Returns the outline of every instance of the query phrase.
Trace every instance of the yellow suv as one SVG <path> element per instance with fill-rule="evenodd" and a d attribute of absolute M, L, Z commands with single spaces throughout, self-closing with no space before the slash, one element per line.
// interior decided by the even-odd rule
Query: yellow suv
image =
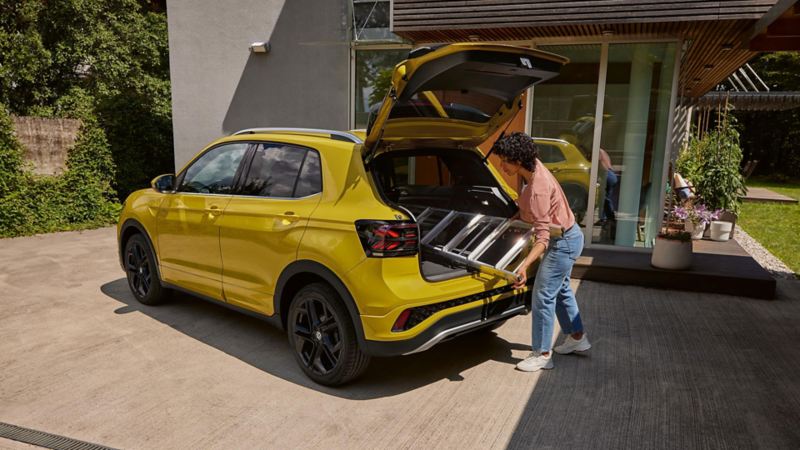
<path fill-rule="evenodd" d="M 556 75 L 567 59 L 544 52 L 502 45 L 456 44 L 413 50 L 394 70 L 390 91 L 365 133 L 302 129 L 247 129 L 211 143 L 175 175 L 162 175 L 153 180 L 151 188 L 135 192 L 126 199 L 118 226 L 120 258 L 134 296 L 148 306 L 163 301 L 172 288 L 270 318 L 287 331 L 289 343 L 302 370 L 319 384 L 338 385 L 353 379 L 363 372 L 371 356 L 401 355 L 421 351 L 456 335 L 493 326 L 514 315 L 527 312 L 522 289 L 514 290 L 507 279 L 457 264 L 420 243 L 431 228 L 418 218 L 427 209 L 459 211 L 507 219 L 516 214 L 515 195 L 476 148 L 518 112 L 525 88 Z"/>

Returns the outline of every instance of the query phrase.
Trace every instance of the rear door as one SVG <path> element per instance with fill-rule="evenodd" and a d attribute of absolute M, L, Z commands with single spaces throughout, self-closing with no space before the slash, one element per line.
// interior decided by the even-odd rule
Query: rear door
<path fill-rule="evenodd" d="M 320 201 L 322 190 L 322 181 L 319 152 L 311 148 L 279 143 L 260 143 L 255 149 L 252 159 L 244 169 L 241 186 L 228 204 L 221 222 L 220 244 L 223 267 L 222 281 L 226 300 L 230 303 L 268 315 L 274 314 L 272 300 L 277 279 L 284 267 L 296 259 L 298 247 L 310 216 Z"/>

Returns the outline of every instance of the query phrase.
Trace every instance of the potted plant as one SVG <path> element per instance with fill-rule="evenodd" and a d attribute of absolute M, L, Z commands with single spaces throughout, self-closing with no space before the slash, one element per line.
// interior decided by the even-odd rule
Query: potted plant
<path fill-rule="evenodd" d="M 673 212 L 676 218 L 684 221 L 684 229 L 691 234 L 691 239 L 696 240 L 702 239 L 706 226 L 719 218 L 721 210 L 711 211 L 704 203 L 697 203 L 690 201 L 683 206 L 678 205 L 674 207 Z"/>
<path fill-rule="evenodd" d="M 695 190 L 709 208 L 721 211 L 719 219 L 735 224 L 736 218 L 740 210 L 742 196 L 746 193 L 744 178 L 740 172 L 742 152 L 739 142 L 739 137 L 734 116 L 728 114 L 728 106 L 721 108 L 718 114 L 716 127 L 700 138 L 694 135 L 690 137 L 689 145 L 683 149 L 676 163 L 676 169 L 693 184 Z M 730 237 L 733 237 L 733 226 L 730 227 Z"/>
<path fill-rule="evenodd" d="M 692 247 L 692 239 L 690 233 L 683 231 L 670 228 L 670 224 L 676 220 L 675 208 L 667 208 L 667 219 L 665 222 L 664 231 L 660 233 L 655 239 L 653 251 L 651 257 L 651 266 L 658 268 L 672 270 L 684 270 L 691 267 L 693 250 Z"/>

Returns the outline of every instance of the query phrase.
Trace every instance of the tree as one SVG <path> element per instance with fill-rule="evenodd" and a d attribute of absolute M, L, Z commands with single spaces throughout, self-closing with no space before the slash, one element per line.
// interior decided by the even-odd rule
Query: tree
<path fill-rule="evenodd" d="M 800 140 L 800 108 L 781 111 L 739 111 L 735 113 L 741 125 L 741 142 L 745 160 L 760 160 L 755 173 L 781 178 L 800 178 L 800 148 L 797 144 Z M 764 53 L 750 63 L 772 91 L 800 91 L 800 54 L 793 52 Z"/>
<path fill-rule="evenodd" d="M 0 0 L 0 103 L 6 103 L 13 115 L 76 116 L 77 112 L 64 109 L 77 105 L 68 97 L 81 91 L 81 116 L 92 115 L 106 135 L 116 165 L 115 184 L 123 199 L 130 191 L 146 186 L 151 176 L 173 170 L 173 155 L 168 56 L 167 22 L 162 2 L 139 0 L 62 0 L 45 2 L 41 0 Z"/>

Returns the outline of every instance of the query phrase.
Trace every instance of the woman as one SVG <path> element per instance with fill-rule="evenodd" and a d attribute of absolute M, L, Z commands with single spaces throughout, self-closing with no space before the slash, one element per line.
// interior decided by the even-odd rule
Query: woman
<path fill-rule="evenodd" d="M 516 132 L 499 140 L 494 144 L 493 151 L 502 161 L 501 169 L 509 176 L 522 176 L 526 183 L 518 199 L 520 219 L 532 224 L 535 237 L 534 245 L 517 272 L 521 278 L 515 285 L 516 289 L 526 285 L 528 268 L 535 260 L 544 255 L 537 272 L 532 291 L 533 324 L 532 341 L 532 354 L 516 365 L 517 369 L 528 372 L 553 368 L 551 348 L 555 314 L 563 331 L 567 336 L 564 343 L 552 349 L 560 354 L 585 351 L 591 347 L 581 322 L 578 306 L 570 284 L 570 276 L 573 265 L 583 248 L 583 235 L 575 220 L 564 193 L 556 179 L 538 158 L 538 149 L 531 137 L 523 133 Z"/>

